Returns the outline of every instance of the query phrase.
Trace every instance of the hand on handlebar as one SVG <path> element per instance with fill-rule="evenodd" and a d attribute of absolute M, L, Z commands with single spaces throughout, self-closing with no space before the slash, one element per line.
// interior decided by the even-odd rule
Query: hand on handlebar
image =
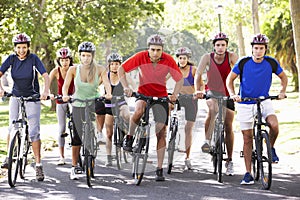
<path fill-rule="evenodd" d="M 124 88 L 124 95 L 128 96 L 126 97 L 131 97 L 132 96 L 132 92 L 134 92 L 129 88 Z"/>
<path fill-rule="evenodd" d="M 70 96 L 62 96 L 62 99 L 64 102 L 68 102 L 70 98 Z"/>
<path fill-rule="evenodd" d="M 201 91 L 196 91 L 194 95 L 195 98 L 200 99 L 204 99 L 205 96 L 205 92 Z"/>
<path fill-rule="evenodd" d="M 240 96 L 235 94 L 234 95 L 230 95 L 230 98 L 235 102 L 241 102 L 242 100 Z"/>

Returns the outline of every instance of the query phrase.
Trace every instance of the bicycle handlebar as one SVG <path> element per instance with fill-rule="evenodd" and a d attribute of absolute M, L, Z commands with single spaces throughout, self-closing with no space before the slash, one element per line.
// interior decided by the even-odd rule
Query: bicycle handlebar
<path fill-rule="evenodd" d="M 203 98 L 207 99 L 212 98 L 217 99 L 221 99 L 227 101 L 227 100 L 231 100 L 233 99 L 229 96 L 223 96 L 211 94 L 205 94 L 204 93 Z"/>
<path fill-rule="evenodd" d="M 171 102 L 168 97 L 158 97 L 146 96 L 142 94 L 135 92 L 133 92 L 132 95 L 132 97 L 143 99 L 148 100 L 158 101 L 165 102 L 169 102 L 169 103 Z"/>
<path fill-rule="evenodd" d="M 269 99 L 274 100 L 278 100 L 279 98 L 279 96 L 277 95 L 273 96 L 269 96 L 265 97 L 266 96 L 255 97 L 257 98 L 251 97 L 246 97 L 240 99 L 245 102 L 246 101 L 261 101 L 259 102 Z M 287 98 L 287 96 L 284 97 Z"/>
<path fill-rule="evenodd" d="M 15 97 L 24 101 L 38 100 L 42 100 L 40 99 L 40 95 L 39 94 L 35 94 L 31 96 L 27 97 L 20 96 L 20 97 L 15 96 L 13 93 L 5 92 L 4 91 L 4 96 L 7 97 Z M 46 100 L 50 100 L 50 95 L 49 97 L 48 95 Z"/>

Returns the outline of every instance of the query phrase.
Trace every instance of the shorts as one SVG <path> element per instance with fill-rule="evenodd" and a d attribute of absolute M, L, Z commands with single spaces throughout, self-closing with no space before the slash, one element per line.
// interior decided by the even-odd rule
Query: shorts
<path fill-rule="evenodd" d="M 229 109 L 233 111 L 235 111 L 235 104 L 233 100 L 231 99 L 228 100 L 223 102 L 223 106 L 224 106 Z M 209 90 L 210 91 L 207 91 L 208 94 L 211 93 L 215 95 L 222 96 L 223 96 L 221 93 Z M 210 99 L 209 97 L 206 99 Z"/>
<path fill-rule="evenodd" d="M 188 122 L 189 121 L 195 122 L 197 114 L 198 108 L 198 99 L 193 99 L 193 97 L 191 96 L 187 96 L 181 95 L 183 96 L 179 96 L 179 99 L 178 97 L 180 107 L 184 107 L 185 109 L 185 118 Z"/>
<path fill-rule="evenodd" d="M 105 115 L 106 114 L 106 110 L 105 105 L 103 101 L 96 101 L 95 104 L 95 113 L 98 115 Z"/>
<path fill-rule="evenodd" d="M 236 107 L 237 107 L 237 115 L 236 119 L 240 122 L 240 129 L 243 130 L 248 130 L 253 128 L 254 123 L 254 117 L 256 116 L 257 108 L 256 104 L 244 104 L 238 103 Z M 275 115 L 275 111 L 273 107 L 272 103 L 270 99 L 267 99 L 261 103 L 262 111 L 262 116 L 265 120 L 269 115 Z"/>
<path fill-rule="evenodd" d="M 168 121 L 169 117 L 168 112 L 169 114 L 169 106 L 168 102 L 154 102 L 151 106 L 155 122 L 164 123 L 166 125 L 168 125 Z"/>

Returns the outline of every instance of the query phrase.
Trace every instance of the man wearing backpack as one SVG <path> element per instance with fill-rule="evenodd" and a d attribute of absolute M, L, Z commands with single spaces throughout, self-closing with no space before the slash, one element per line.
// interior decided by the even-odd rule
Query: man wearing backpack
<path fill-rule="evenodd" d="M 230 95 L 236 102 L 240 102 L 241 98 L 248 97 L 257 98 L 261 96 L 269 96 L 269 93 L 272 82 L 272 73 L 275 73 L 281 79 L 281 89 L 278 96 L 280 100 L 286 97 L 286 89 L 288 80 L 286 75 L 278 62 L 273 58 L 265 55 L 267 50 L 268 38 L 262 34 L 258 34 L 253 37 L 251 44 L 252 46 L 252 56 L 243 58 L 236 63 L 227 78 L 226 83 Z M 236 105 L 237 111 L 237 120 L 239 120 L 241 129 L 243 134 L 244 145 L 243 147 L 244 159 L 246 170 L 246 174 L 240 184 L 255 184 L 251 172 L 251 160 L 253 137 L 253 102 L 241 102 Z M 274 144 L 279 133 L 278 121 L 273 108 L 271 100 L 266 100 L 262 102 L 263 110 L 263 116 L 270 125 L 270 141 L 272 149 L 272 162 L 277 163 L 279 159 L 275 151 Z M 234 80 L 240 75 L 240 88 L 239 95 L 236 95 L 234 88 Z M 276 66 L 273 64 L 276 63 Z"/>
<path fill-rule="evenodd" d="M 204 93 L 210 94 L 211 93 L 218 96 L 229 96 L 226 86 L 226 79 L 231 70 L 231 66 L 235 64 L 238 59 L 238 57 L 236 53 L 227 50 L 228 44 L 228 38 L 226 34 L 222 33 L 218 33 L 213 40 L 214 52 L 208 53 L 202 56 L 194 80 L 195 84 L 196 97 L 202 99 Z M 228 158 L 225 165 L 226 169 L 226 175 L 232 176 L 234 173 L 232 158 L 233 147 L 234 141 L 234 136 L 232 128 L 232 125 L 234 117 L 234 103 L 231 99 L 231 101 L 227 101 L 225 106 L 226 108 L 226 112 L 224 112 L 225 119 L 225 141 Z M 212 132 L 213 132 L 215 119 L 218 111 L 218 107 L 217 100 L 209 97 L 206 101 L 208 108 L 208 112 L 205 123 L 205 141 L 201 148 L 204 153 L 209 153 L 210 149 L 210 143 Z M 206 69 L 207 78 L 205 88 L 205 92 L 203 92 L 202 75 Z"/>

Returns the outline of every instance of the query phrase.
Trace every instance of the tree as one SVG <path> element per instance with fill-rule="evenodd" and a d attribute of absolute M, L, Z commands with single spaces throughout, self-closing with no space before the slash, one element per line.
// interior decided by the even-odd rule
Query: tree
<path fill-rule="evenodd" d="M 298 72 L 298 77 L 300 76 L 299 72 L 300 62 L 300 25 L 299 27 L 300 21 L 300 1 L 296 0 L 290 0 L 290 9 L 292 22 L 293 32 L 294 41 L 296 54 L 296 61 Z M 298 85 L 300 84 L 298 78 Z M 299 94 L 299 99 L 300 97 L 300 92 Z M 299 93 L 299 89 L 298 87 L 298 91 Z"/>
<path fill-rule="evenodd" d="M 259 19 L 258 10 L 258 0 L 252 0 L 252 18 L 253 28 L 254 34 L 256 34 L 260 33 Z"/>

